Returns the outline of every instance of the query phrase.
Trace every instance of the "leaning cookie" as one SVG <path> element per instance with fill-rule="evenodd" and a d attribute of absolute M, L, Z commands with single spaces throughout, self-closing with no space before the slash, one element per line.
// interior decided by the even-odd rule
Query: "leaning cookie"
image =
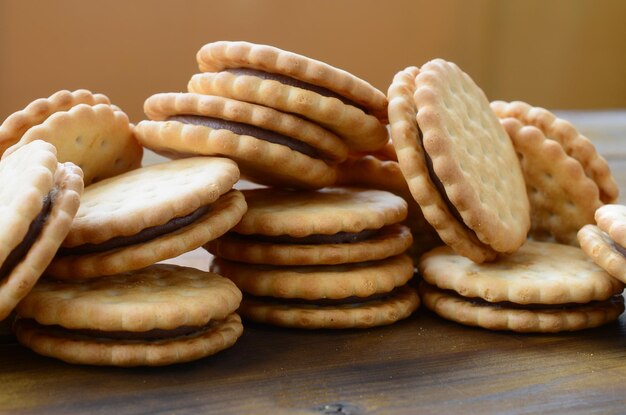
<path fill-rule="evenodd" d="M 384 94 L 365 81 L 345 71 L 316 60 L 271 46 L 240 42 L 220 41 L 204 45 L 196 55 L 201 72 L 193 76 L 187 86 L 190 92 L 221 96 L 266 106 L 284 112 L 296 114 L 319 124 L 340 136 L 353 151 L 375 150 L 383 146 L 387 140 L 387 132 L 385 126 L 387 101 Z"/>
<path fill-rule="evenodd" d="M 59 162 L 71 162 L 77 165 L 83 170 L 85 186 L 108 177 L 114 176 L 136 168 L 140 166 L 143 152 L 143 148 L 134 137 L 133 131 L 126 114 L 118 108 L 107 104 L 98 104 L 93 106 L 86 104 L 78 104 L 66 111 L 58 111 L 53 113 L 41 123 L 30 128 L 23 134 L 17 143 L 7 149 L 2 156 L 5 157 L 29 142 L 40 139 L 51 143 L 57 148 Z"/>
<path fill-rule="evenodd" d="M 2 155 L 6 149 L 19 141 L 22 136 L 28 129 L 44 122 L 48 117 L 57 112 L 66 111 L 79 104 L 95 105 L 100 104 L 111 104 L 107 96 L 100 94 L 94 94 L 84 89 L 80 89 L 72 92 L 65 90 L 58 91 L 47 98 L 41 98 L 34 101 L 27 105 L 24 109 L 17 111 L 9 116 L 5 120 L 0 126 L 0 155 Z"/>
<path fill-rule="evenodd" d="M 235 312 L 241 300 L 241 293 L 231 281 L 218 275 L 185 267 L 159 264 L 138 271 L 84 281 L 59 281 L 42 279 L 17 308 L 18 318 L 13 328 L 20 343 L 40 354 L 79 364 L 123 366 L 159 366 L 190 361 L 214 354 L 233 345 L 243 332 L 240 318 Z"/>
<path fill-rule="evenodd" d="M 241 192 L 231 189 L 239 177 L 239 171 L 235 163 L 228 159 L 204 157 L 194 157 L 140 168 L 112 178 L 104 180 L 86 188 L 81 201 L 81 205 L 69 233 L 57 255 L 47 270 L 48 275 L 58 278 L 90 278 L 138 269 L 194 249 L 223 234 L 238 222 L 246 209 L 246 204 Z"/>
<path fill-rule="evenodd" d="M 586 175 L 582 165 L 575 159 L 567 155 L 562 145 L 554 140 L 547 138 L 541 130 L 531 125 L 524 125 L 516 118 L 506 118 L 501 121 L 510 137 L 519 156 L 526 184 L 531 214 L 531 228 L 529 235 L 537 240 L 553 240 L 562 243 L 578 246 L 577 233 L 583 225 L 594 223 L 594 213 L 602 204 L 597 184 Z"/>
<path fill-rule="evenodd" d="M 208 155 L 228 157 L 237 162 L 243 174 L 248 179 L 259 183 L 281 187 L 318 188 L 331 184 L 335 176 L 334 165 L 347 157 L 348 149 L 340 138 L 317 125 L 298 117 L 265 107 L 221 97 L 187 93 L 163 93 L 150 96 L 144 104 L 144 111 L 151 120 L 140 122 L 136 128 L 137 138 L 145 146 L 161 154 L 175 158 L 193 155 Z"/>
<path fill-rule="evenodd" d="M 595 218 L 597 225 L 586 225 L 580 229 L 577 236 L 581 247 L 586 254 L 597 264 L 608 272 L 614 277 L 625 283 L 626 283 L 626 206 L 609 204 L 601 207 L 595 212 Z"/>
<path fill-rule="evenodd" d="M 530 226 L 529 205 L 519 161 L 509 138 L 493 112 L 482 90 L 455 64 L 436 58 L 419 68 L 410 67 L 396 75 L 389 89 L 389 115 L 392 139 L 400 167 L 414 198 L 421 207 L 425 218 L 435 229 L 443 241 L 460 254 L 479 262 L 493 260 L 497 253 L 512 253 L 524 243 Z"/>
<path fill-rule="evenodd" d="M 512 255 L 499 257 L 494 263 L 476 264 L 465 258 L 456 254 L 448 247 L 436 248 L 422 257 L 419 266 L 423 280 L 420 291 L 425 306 L 445 318 L 462 324 L 496 330 L 508 330 L 522 332 L 555 332 L 580 330 L 595 327 L 616 320 L 624 310 L 624 303 L 621 295 L 624 285 L 588 259 L 580 249 L 571 246 L 530 240 Z"/>
<path fill-rule="evenodd" d="M 573 158 L 579 162 L 583 168 L 586 175 L 595 182 L 599 190 L 600 200 L 604 203 L 616 203 L 619 193 L 619 188 L 615 179 L 612 175 L 606 160 L 598 154 L 593 144 L 589 139 L 578 132 L 574 125 L 567 121 L 559 118 L 545 108 L 533 107 L 525 102 L 517 101 L 511 102 L 495 101 L 491 103 L 491 107 L 499 118 L 516 118 L 524 125 L 531 125 L 541 130 L 548 139 L 553 140 L 561 145 L 568 156 Z"/>
<path fill-rule="evenodd" d="M 41 141 L 33 141 L 14 152 L 0 161 L 0 228 L 2 235 L 0 249 L 0 320 L 4 319 L 24 296 L 30 291 L 52 259 L 59 246 L 69 231 L 72 220 L 78 209 L 83 188 L 82 174 L 79 168 L 70 163 L 58 164 L 55 149 L 51 144 Z"/>

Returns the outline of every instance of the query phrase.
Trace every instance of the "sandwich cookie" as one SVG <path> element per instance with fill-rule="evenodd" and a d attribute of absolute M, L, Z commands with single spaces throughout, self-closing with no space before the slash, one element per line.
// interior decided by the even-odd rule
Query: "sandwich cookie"
<path fill-rule="evenodd" d="M 79 104 L 95 105 L 100 104 L 110 104 L 109 98 L 102 94 L 94 94 L 84 89 L 80 89 L 72 92 L 65 90 L 58 91 L 47 98 L 37 99 L 29 104 L 23 109 L 11 114 L 0 126 L 0 155 L 2 155 L 6 149 L 18 142 L 24 133 L 31 127 L 41 124 L 50 116 L 56 112 L 66 111 Z"/>
<path fill-rule="evenodd" d="M 521 168 L 511 141 L 492 110 L 482 90 L 455 64 L 437 58 L 425 64 L 421 69 L 411 67 L 397 73 L 388 91 L 391 134 L 400 167 L 413 196 L 421 208 L 425 218 L 435 229 L 443 241 L 457 252 L 479 263 L 495 259 L 497 253 L 512 253 L 524 243 L 530 226 L 529 205 Z"/>
<path fill-rule="evenodd" d="M 566 154 L 580 163 L 585 173 L 598 187 L 600 200 L 606 204 L 615 203 L 619 195 L 619 188 L 605 159 L 598 154 L 593 144 L 589 139 L 578 132 L 574 125 L 567 121 L 559 118 L 546 109 L 532 106 L 524 102 L 516 101 L 508 103 L 503 101 L 493 101 L 490 106 L 499 118 L 514 118 L 518 120 L 525 126 L 533 126 L 541 130 L 547 139 L 553 140 L 562 146 Z"/>
<path fill-rule="evenodd" d="M 333 187 L 309 192 L 291 192 L 272 188 L 244 190 L 249 209 L 239 224 L 225 236 L 204 246 L 217 257 L 210 266 L 212 270 L 233 280 L 246 295 L 239 310 L 242 316 L 254 321 L 283 326 L 312 329 L 323 328 L 359 328 L 390 324 L 411 314 L 420 305 L 416 291 L 406 285 L 413 275 L 412 259 L 402 253 L 411 245 L 412 239 L 409 229 L 399 223 L 406 217 L 406 201 L 388 192 L 350 188 Z"/>
<path fill-rule="evenodd" d="M 347 72 L 317 60 L 270 46 L 241 42 L 220 41 L 204 45 L 196 55 L 201 73 L 193 76 L 188 85 L 189 92 L 221 96 L 270 107 L 283 112 L 296 114 L 319 124 L 340 136 L 352 151 L 366 151 L 379 149 L 387 142 L 388 136 L 385 128 L 387 101 L 384 94 L 365 81 Z"/>
<path fill-rule="evenodd" d="M 413 259 L 416 264 L 422 254 L 443 243 L 434 229 L 425 219 L 420 207 L 412 196 L 397 161 L 386 159 L 383 153 L 375 155 L 367 155 L 360 157 L 351 157 L 346 161 L 337 166 L 337 177 L 336 186 L 351 186 L 388 191 L 403 198 L 407 203 L 408 209 L 406 218 L 402 223 L 410 228 L 413 238 L 413 243 L 407 252 Z"/>
<path fill-rule="evenodd" d="M 319 188 L 331 184 L 335 177 L 335 170 L 333 166 L 347 157 L 348 148 L 336 135 L 315 124 L 298 117 L 269 108 L 221 97 L 187 93 L 163 93 L 151 96 L 144 104 L 144 111 L 151 120 L 140 122 L 136 128 L 137 138 L 145 146 L 165 156 L 177 158 L 193 155 L 205 155 L 224 156 L 236 161 L 245 177 L 258 183 L 282 187 L 307 188 Z"/>
<path fill-rule="evenodd" d="M 559 142 L 546 137 L 542 130 L 532 125 L 523 125 L 517 118 L 505 118 L 500 121 L 509 135 L 518 154 L 525 180 L 530 207 L 531 221 L 531 228 L 529 235 L 536 240 L 554 241 L 578 247 L 577 232 L 584 225 L 594 223 L 594 213 L 602 204 L 597 184 L 586 175 L 583 166 L 574 158 L 569 156 Z"/>
<path fill-rule="evenodd" d="M 20 304 L 17 310 L 18 317 L 14 325 L 15 334 L 20 343 L 40 354 L 76 364 L 122 366 L 159 366 L 196 360 L 216 353 L 233 345 L 243 332 L 240 318 L 235 312 L 241 300 L 241 293 L 231 281 L 216 274 L 173 265 L 158 264 L 137 271 L 83 281 L 63 281 L 42 279 Z"/>
<path fill-rule="evenodd" d="M 61 243 L 69 231 L 72 220 L 78 209 L 83 188 L 82 174 L 78 167 L 70 163 L 58 163 L 54 146 L 43 141 L 33 141 L 0 160 L 0 320 L 5 319 L 23 297 L 27 295 L 51 261 Z"/>
<path fill-rule="evenodd" d="M 97 183 L 87 188 L 83 195 L 80 208 L 70 230 L 57 256 L 47 270 L 48 274 L 59 279 L 80 278 L 89 278 L 120 273 L 145 267 L 159 261 L 174 257 L 199 247 L 211 240 L 220 236 L 235 225 L 246 210 L 246 204 L 241 192 L 231 189 L 239 177 L 239 170 L 233 161 L 221 158 L 194 157 L 143 167 Z"/>
<path fill-rule="evenodd" d="M 464 324 L 494 330 L 508 330 L 520 332 L 554 332 L 579 330 L 596 327 L 616 320 L 624 310 L 624 301 L 621 295 L 624 285 L 595 264 L 578 248 L 567 245 L 529 240 L 514 254 L 499 257 L 497 261 L 491 263 L 477 264 L 462 256 L 455 254 L 450 247 L 438 247 L 422 256 L 419 267 L 423 280 L 419 290 L 425 306 L 444 318 Z"/>
<path fill-rule="evenodd" d="M 127 115 L 116 107 L 105 104 L 98 104 L 93 106 L 86 104 L 78 104 L 66 111 L 57 111 L 49 116 L 41 123 L 30 128 L 24 133 L 16 144 L 6 150 L 3 155 L 4 158 L 20 147 L 32 141 L 39 139 L 49 142 L 57 148 L 59 162 L 71 162 L 77 165 L 83 170 L 85 186 L 108 177 L 114 176 L 139 167 L 142 159 L 143 149 L 134 136 Z"/>
<path fill-rule="evenodd" d="M 626 206 L 620 205 L 611 204 L 600 207 L 595 214 L 595 219 L 597 226 L 592 224 L 586 225 L 580 229 L 577 236 L 582 249 L 594 262 L 620 281 L 626 284 Z"/>

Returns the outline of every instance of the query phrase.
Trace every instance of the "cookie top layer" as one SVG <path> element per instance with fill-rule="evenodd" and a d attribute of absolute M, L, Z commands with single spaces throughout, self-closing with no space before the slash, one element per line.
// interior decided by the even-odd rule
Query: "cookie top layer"
<path fill-rule="evenodd" d="M 626 248 L 626 206 L 614 204 L 601 206 L 595 213 L 595 219 L 599 228 L 610 236 L 612 240 L 621 246 Z"/>
<path fill-rule="evenodd" d="M 400 222 L 406 217 L 407 205 L 403 199 L 389 192 L 351 188 L 330 187 L 315 191 L 297 192 L 270 188 L 245 190 L 244 194 L 248 205 L 248 211 L 233 231 L 244 235 L 256 234 L 272 236 L 287 235 L 294 237 L 302 237 L 315 234 L 330 235 L 342 232 L 359 232 L 366 229 L 378 229 L 386 225 Z"/>
<path fill-rule="evenodd" d="M 221 158 L 195 157 L 153 165 L 130 171 L 124 174 L 104 180 L 88 187 L 83 194 L 81 205 L 63 246 L 71 247 L 88 243 L 98 244 L 117 236 L 128 236 L 133 235 L 146 228 L 163 224 L 174 218 L 184 216 L 215 201 L 223 194 L 230 190 L 239 177 L 239 170 L 233 161 Z"/>
<path fill-rule="evenodd" d="M 34 141 L 0 162 L 0 181 L 4 184 L 0 190 L 0 221 L 3 230 L 1 252 L 3 264 L 8 256 L 23 240 L 31 224 L 41 211 L 44 197 L 50 197 L 51 208 L 41 230 L 24 256 L 9 272 L 7 276 L 0 280 L 0 320 L 4 319 L 16 305 L 30 290 L 48 265 L 69 230 L 72 220 L 78 209 L 83 188 L 82 173 L 79 168 L 70 163 L 56 164 L 54 147 L 42 141 Z"/>
<path fill-rule="evenodd" d="M 571 246 L 528 240 L 515 254 L 500 257 L 495 263 L 476 264 L 461 256 L 455 255 L 449 247 L 438 247 L 422 256 L 419 265 L 419 269 L 425 281 L 440 288 L 453 290 L 465 297 L 478 297 L 490 302 L 506 301 L 521 304 L 553 304 L 584 303 L 596 300 L 601 301 L 622 292 L 624 285 L 593 263 L 580 249 Z"/>
<path fill-rule="evenodd" d="M 513 117 L 519 120 L 526 125 L 532 125 L 541 130 L 547 138 L 554 140 L 561 144 L 568 155 L 576 160 L 582 165 L 586 175 L 596 183 L 600 192 L 600 200 L 604 203 L 616 203 L 619 193 L 619 188 L 605 159 L 598 154 L 592 142 L 586 137 L 579 133 L 577 129 L 569 122 L 559 118 L 549 111 L 540 107 L 533 107 L 525 102 L 517 101 L 508 103 L 503 101 L 495 101 L 491 103 L 491 107 L 498 117 L 503 118 Z"/>
<path fill-rule="evenodd" d="M 34 101 L 29 104 L 23 109 L 11 114 L 0 126 L 0 156 L 9 147 L 18 142 L 22 136 L 29 128 L 42 123 L 52 114 L 59 111 L 66 111 L 79 104 L 95 105 L 98 104 L 111 104 L 107 96 L 100 94 L 93 94 L 89 91 L 84 89 L 80 89 L 72 92 L 65 90 L 58 91 L 47 98 L 41 98 Z"/>
<path fill-rule="evenodd" d="M 415 77 L 419 72 L 418 67 L 410 67 L 397 73 L 394 78 L 388 92 L 389 100 L 389 113 L 392 141 L 396 151 L 399 165 L 412 196 L 419 205 L 425 218 L 433 227 L 443 242 L 450 246 L 457 252 L 479 263 L 485 261 L 492 260 L 496 257 L 496 252 L 477 238 L 476 233 L 455 218 L 444 198 L 440 193 L 430 176 L 424 149 L 420 140 L 420 134 L 416 120 L 417 111 L 413 98 L 415 90 Z"/>
<path fill-rule="evenodd" d="M 130 170 L 139 167 L 144 150 L 134 137 L 127 115 L 123 112 L 109 105 L 101 104 L 93 106 L 85 104 L 79 104 L 66 111 L 58 111 L 47 118 L 44 122 L 29 129 L 15 145 L 5 151 L 3 158 L 28 142 L 40 139 L 51 143 L 56 147 L 59 162 L 71 162 L 79 166 L 84 172 L 84 182 L 86 186 L 92 183 Z"/>
<path fill-rule="evenodd" d="M 173 115 L 195 115 L 220 119 L 221 120 L 244 124 L 275 132 L 312 147 L 318 154 L 314 157 L 325 160 L 330 163 L 340 162 L 347 157 L 348 148 L 339 137 L 315 124 L 298 117 L 266 107 L 217 96 L 195 94 L 191 93 L 160 93 L 149 97 L 144 104 L 144 111 L 151 120 L 166 120 Z M 248 134 L 254 136 L 254 132 Z"/>
<path fill-rule="evenodd" d="M 518 119 L 508 118 L 501 121 L 510 137 L 519 156 L 526 184 L 531 210 L 531 234 L 535 240 L 551 240 L 572 245 L 578 245 L 576 234 L 581 227 L 594 222 L 594 212 L 602 205 L 597 185 L 585 173 L 581 164 L 575 159 L 567 155 L 560 143 L 547 138 L 541 130 L 531 125 L 524 126 Z"/>
<path fill-rule="evenodd" d="M 384 94 L 365 81 L 345 71 L 334 67 L 323 62 L 271 46 L 255 44 L 241 41 L 219 41 L 204 45 L 198 52 L 196 56 L 200 70 L 204 72 L 217 72 L 230 68 L 249 68 L 261 70 L 266 72 L 282 74 L 302 81 L 328 89 L 357 103 L 368 108 L 371 113 L 382 120 L 386 119 L 387 100 Z"/>
<path fill-rule="evenodd" d="M 19 316 L 34 319 L 42 325 L 59 325 L 71 329 L 91 329 L 105 331 L 123 331 L 140 332 L 156 329 L 172 329 L 183 326 L 202 326 L 210 321 L 223 319 L 236 310 L 241 300 L 241 293 L 231 281 L 216 274 L 204 272 L 196 269 L 171 265 L 157 264 L 138 271 L 78 282 L 68 281 L 41 280 L 20 304 L 17 310 Z"/>
<path fill-rule="evenodd" d="M 579 231 L 577 235 L 581 248 L 595 263 L 621 282 L 626 283 L 626 251 L 612 240 L 610 236 L 595 225 L 585 225 Z"/>
<path fill-rule="evenodd" d="M 432 170 L 445 191 L 446 196 L 458 212 L 467 226 L 475 232 L 479 240 L 499 252 L 507 253 L 514 252 L 525 241 L 530 225 L 529 206 L 523 177 L 517 156 L 510 140 L 490 106 L 482 90 L 456 64 L 436 58 L 422 66 L 415 79 L 416 90 L 414 96 L 417 111 L 416 120 L 422 135 L 422 141 L 426 156 L 432 161 Z"/>

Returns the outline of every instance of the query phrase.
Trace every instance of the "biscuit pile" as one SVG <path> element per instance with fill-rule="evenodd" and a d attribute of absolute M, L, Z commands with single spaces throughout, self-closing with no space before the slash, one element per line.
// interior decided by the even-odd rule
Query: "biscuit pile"
<path fill-rule="evenodd" d="M 542 109 L 520 102 L 489 102 L 480 88 L 456 64 L 439 59 L 398 71 L 385 94 L 353 75 L 316 60 L 270 46 L 221 41 L 204 45 L 196 55 L 200 72 L 192 76 L 184 93 L 156 93 L 144 102 L 147 119 L 131 126 L 126 115 L 105 96 L 87 91 L 60 91 L 11 115 L 0 126 L 0 221 L 0 320 L 17 310 L 13 328 L 20 342 L 41 354 L 76 363 L 128 366 L 168 364 L 198 359 L 232 346 L 244 330 L 238 313 L 248 320 L 294 328 L 361 328 L 390 324 L 409 316 L 422 302 L 443 317 L 467 325 L 522 332 L 559 332 L 595 327 L 617 319 L 624 310 L 622 293 L 626 279 L 626 212 L 617 204 L 618 187 L 605 160 L 571 124 Z M 157 263 L 202 246 L 215 256 L 209 272 Z M 141 168 L 144 147 L 175 160 Z M 235 190 L 240 176 L 259 188 Z"/>

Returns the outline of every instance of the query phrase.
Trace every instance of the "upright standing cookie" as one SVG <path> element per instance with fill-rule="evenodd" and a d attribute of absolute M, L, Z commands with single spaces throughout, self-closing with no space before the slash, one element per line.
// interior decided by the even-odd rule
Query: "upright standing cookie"
<path fill-rule="evenodd" d="M 482 90 L 455 64 L 436 58 L 419 68 L 411 67 L 398 73 L 389 89 L 389 115 L 392 138 L 400 166 L 413 196 L 421 207 L 425 218 L 437 231 L 442 240 L 457 252 L 477 262 L 493 260 L 497 252 L 512 253 L 524 243 L 530 226 L 529 205 L 519 161 L 509 138 L 493 112 Z"/>
<path fill-rule="evenodd" d="M 40 139 L 51 143 L 56 147 L 59 161 L 64 162 L 71 162 L 79 166 L 83 171 L 85 185 L 140 167 L 143 149 L 134 136 L 127 115 L 120 110 L 110 105 L 100 104 L 93 106 L 85 104 L 79 104 L 66 111 L 58 111 L 49 116 L 44 122 L 28 129 L 16 144 L 6 150 L 3 157 L 7 156 L 20 147 L 32 141 Z"/>
<path fill-rule="evenodd" d="M 517 101 L 511 102 L 495 101 L 491 103 L 491 107 L 499 118 L 516 118 L 524 125 L 531 125 L 541 130 L 546 137 L 560 144 L 568 155 L 580 163 L 588 177 L 595 182 L 599 189 L 600 199 L 603 203 L 614 203 L 618 199 L 619 188 L 606 161 L 597 152 L 592 142 L 587 138 L 578 132 L 572 124 L 565 120 L 558 118 L 548 110 L 538 107 L 533 107 L 525 102 Z"/>
<path fill-rule="evenodd" d="M 54 146 L 42 141 L 33 141 L 0 160 L 0 265 L 0 320 L 5 319 L 16 305 L 31 289 L 52 259 L 59 246 L 69 231 L 72 220 L 78 208 L 83 187 L 81 170 L 71 163 L 61 164 L 57 162 Z"/>
<path fill-rule="evenodd" d="M 143 167 L 89 186 L 83 195 L 80 208 L 59 253 L 46 272 L 57 278 L 90 278 L 138 269 L 194 249 L 223 234 L 238 222 L 246 209 L 246 204 L 241 192 L 231 189 L 239 177 L 239 171 L 235 163 L 227 159 L 203 157 L 196 157 Z"/>
<path fill-rule="evenodd" d="M 270 46 L 241 42 L 220 41 L 204 45 L 196 55 L 202 73 L 193 76 L 187 86 L 190 92 L 221 96 L 262 105 L 284 112 L 293 113 L 313 121 L 334 132 L 345 140 L 350 149 L 356 151 L 375 150 L 384 146 L 387 140 L 387 132 L 385 126 L 387 101 L 385 95 L 363 80 L 347 72 L 310 58 Z"/>
<path fill-rule="evenodd" d="M 337 136 L 315 124 L 298 117 L 265 107 L 221 97 L 187 93 L 166 93 L 154 95 L 146 100 L 144 110 L 153 121 L 142 121 L 136 126 L 137 137 L 143 145 L 161 154 L 176 158 L 192 155 L 208 155 L 229 157 L 237 162 L 246 178 L 259 183 L 278 186 L 302 188 L 318 188 L 331 184 L 335 176 L 334 164 L 345 159 L 348 151 L 347 147 Z"/>
<path fill-rule="evenodd" d="M 495 330 L 508 330 L 524 332 L 553 332 L 579 330 L 594 327 L 616 320 L 624 309 L 624 300 L 619 294 L 623 291 L 624 285 L 590 261 L 580 249 L 572 246 L 528 240 L 515 254 L 500 257 L 493 263 L 477 264 L 455 253 L 448 247 L 438 247 L 421 257 L 419 269 L 424 281 L 420 288 L 425 305 L 443 317 L 464 324 Z"/>
<path fill-rule="evenodd" d="M 100 94 L 93 94 L 89 91 L 84 89 L 80 89 L 72 92 L 65 90 L 58 91 L 47 98 L 41 98 L 34 101 L 29 104 L 23 109 L 11 114 L 0 126 L 0 155 L 2 155 L 7 148 L 17 143 L 25 132 L 32 127 L 42 123 L 50 116 L 56 112 L 67 111 L 73 107 L 80 104 L 94 105 L 101 104 L 111 104 L 107 96 Z"/>
<path fill-rule="evenodd" d="M 241 293 L 231 281 L 218 275 L 189 268 L 170 265 L 154 265 L 138 271 L 84 281 L 65 281 L 41 280 L 19 306 L 15 330 L 19 342 L 40 354 L 57 358 L 70 363 L 121 366 L 158 366 L 190 361 L 210 355 L 233 345 L 242 332 L 241 320 L 235 312 L 241 300 Z"/>

